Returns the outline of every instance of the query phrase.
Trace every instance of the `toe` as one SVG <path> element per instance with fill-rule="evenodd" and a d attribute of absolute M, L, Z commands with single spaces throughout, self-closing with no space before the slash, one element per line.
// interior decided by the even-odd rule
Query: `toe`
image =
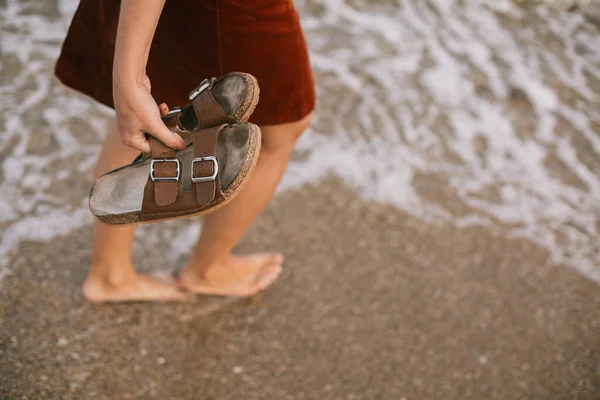
<path fill-rule="evenodd" d="M 273 254 L 273 260 L 272 262 L 276 264 L 281 265 L 282 264 L 284 260 L 284 256 L 282 254 L 276 253 L 278 254 Z"/>
<path fill-rule="evenodd" d="M 183 301 L 191 299 L 193 297 L 189 294 L 181 291 L 173 291 L 172 293 L 161 296 L 156 299 L 159 302 Z"/>
<path fill-rule="evenodd" d="M 177 282 L 175 278 L 171 272 L 166 270 L 160 270 L 154 272 L 150 274 L 150 277 L 158 281 L 174 287 L 176 286 Z"/>
<path fill-rule="evenodd" d="M 180 291 L 170 284 L 165 283 L 151 277 L 141 275 L 130 281 L 119 286 L 114 286 L 108 285 L 102 282 L 94 282 L 88 278 L 83 288 L 83 294 L 86 300 L 97 303 L 114 302 L 123 302 L 156 301 L 160 302 L 171 301 L 180 301 L 186 299 L 186 294 Z"/>
<path fill-rule="evenodd" d="M 277 264 L 279 265 L 283 263 L 283 259 L 284 259 L 283 255 L 279 253 L 266 253 L 264 254 L 257 254 L 255 260 L 257 262 L 263 265 L 270 264 Z"/>
<path fill-rule="evenodd" d="M 255 288 L 259 291 L 266 289 L 269 286 L 278 278 L 282 271 L 282 267 L 277 264 L 272 264 L 268 265 L 265 265 L 262 269 L 257 276 L 257 279 L 255 283 Z"/>
<path fill-rule="evenodd" d="M 157 301 L 180 301 L 186 299 L 186 293 L 181 291 L 166 277 L 164 275 L 158 274 L 160 276 L 143 277 L 145 276 L 140 277 L 139 295 Z"/>
<path fill-rule="evenodd" d="M 156 292 L 152 294 L 155 298 L 156 301 L 181 301 L 185 300 L 189 297 L 188 294 L 182 291 L 175 288 L 169 288 L 160 292 Z"/>

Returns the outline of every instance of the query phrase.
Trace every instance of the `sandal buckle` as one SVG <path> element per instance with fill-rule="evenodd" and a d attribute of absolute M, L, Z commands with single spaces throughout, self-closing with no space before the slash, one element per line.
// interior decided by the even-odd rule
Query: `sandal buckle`
<path fill-rule="evenodd" d="M 211 85 L 211 81 L 210 79 L 206 79 L 201 82 L 199 86 L 189 94 L 189 100 L 192 101 L 205 90 L 209 88 Z"/>
<path fill-rule="evenodd" d="M 217 160 L 215 156 L 206 156 L 204 157 L 197 157 L 192 160 L 191 177 L 192 182 L 195 183 L 215 181 L 218 173 L 219 168 Z M 213 173 L 211 176 L 203 177 L 196 177 L 194 173 L 194 165 L 199 162 L 203 162 L 205 161 L 209 161 L 213 163 Z"/>
<path fill-rule="evenodd" d="M 150 166 L 150 177 L 153 182 L 178 182 L 180 178 L 180 161 L 176 158 L 165 158 L 163 159 L 152 159 Z M 154 167 L 156 163 L 167 163 L 172 162 L 176 164 L 176 171 L 177 173 L 175 177 L 159 177 L 155 176 L 155 167 Z"/>
<path fill-rule="evenodd" d="M 175 115 L 179 114 L 182 112 L 182 108 L 180 107 L 175 107 L 172 109 L 170 109 L 166 115 L 162 117 L 163 119 L 166 118 L 171 117 Z"/>

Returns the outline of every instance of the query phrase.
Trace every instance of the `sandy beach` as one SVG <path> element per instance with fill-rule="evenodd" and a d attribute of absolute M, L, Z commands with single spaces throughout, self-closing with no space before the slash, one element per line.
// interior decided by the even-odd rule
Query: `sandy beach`
<path fill-rule="evenodd" d="M 84 302 L 80 289 L 90 263 L 93 216 L 86 207 L 94 163 L 112 112 L 63 87 L 52 75 L 54 61 L 77 3 L 73 1 L 26 1 L 0 0 L 1 77 L 0 90 L 0 288 L 0 399 L 353 399 L 357 400 L 488 399 L 599 399 L 600 393 L 600 31 L 592 9 L 526 4 L 509 1 L 405 1 L 317 0 L 296 2 L 307 34 L 318 91 L 318 107 L 312 128 L 301 139 L 278 193 L 235 251 L 242 253 L 278 250 L 286 255 L 283 275 L 270 289 L 250 300 L 196 296 L 180 304 L 95 305 Z M 201 218 L 142 226 L 137 233 L 134 257 L 140 271 L 178 274 L 201 229 Z"/>

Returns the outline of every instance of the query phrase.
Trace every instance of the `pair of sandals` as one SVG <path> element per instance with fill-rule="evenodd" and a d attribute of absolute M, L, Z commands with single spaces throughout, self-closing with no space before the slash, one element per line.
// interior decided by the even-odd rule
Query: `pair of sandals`
<path fill-rule="evenodd" d="M 203 81 L 189 96 L 190 103 L 183 108 L 175 108 L 162 118 L 168 128 L 182 137 L 186 144 L 185 150 L 173 150 L 149 135 L 151 154 L 140 154 L 131 164 L 111 171 L 99 178 L 91 189 L 89 203 L 91 212 L 105 224 L 120 225 L 158 221 L 206 214 L 226 205 L 240 192 L 251 177 L 257 162 L 261 145 L 261 132 L 259 126 L 246 122 L 259 101 L 259 88 L 256 79 L 251 74 L 232 72 L 219 79 L 214 78 Z"/>

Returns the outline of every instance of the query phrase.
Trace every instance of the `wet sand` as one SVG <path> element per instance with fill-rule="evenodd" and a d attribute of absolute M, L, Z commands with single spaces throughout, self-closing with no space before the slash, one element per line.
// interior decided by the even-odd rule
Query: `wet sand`
<path fill-rule="evenodd" d="M 597 285 L 570 269 L 548 263 L 548 252 L 526 240 L 509 239 L 502 233 L 476 227 L 460 229 L 448 224 L 427 224 L 386 205 L 363 202 L 337 179 L 331 179 L 279 195 L 239 247 L 239 253 L 256 249 L 284 249 L 287 257 L 283 277 L 267 292 L 251 300 L 200 298 L 184 304 L 145 304 L 98 306 L 84 303 L 78 290 L 90 261 L 89 227 L 47 243 L 23 243 L 3 289 L 0 311 L 2 330 L 0 372 L 3 398 L 68 399 L 433 399 L 597 399 L 600 387 L 600 292 Z M 136 252 L 138 265 L 169 265 L 165 246 Z"/>
<path fill-rule="evenodd" d="M 61 86 L 52 76 L 52 68 L 75 1 L 0 1 L 3 54 L 0 111 L 0 241 L 0 399 L 391 399 L 600 399 L 600 118 L 600 25 L 594 5 L 570 13 L 543 6 L 535 11 L 506 2 L 432 0 L 396 2 L 299 0 L 320 97 L 313 127 L 301 139 L 279 193 L 236 250 L 240 253 L 277 250 L 286 254 L 283 276 L 267 292 L 248 300 L 196 297 L 183 304 L 92 305 L 84 302 L 79 291 L 90 263 L 92 217 L 86 205 L 94 161 L 111 113 Z M 168 270 L 177 274 L 200 231 L 200 221 L 177 221 L 141 227 L 134 250 L 136 266 L 143 272 Z"/>

